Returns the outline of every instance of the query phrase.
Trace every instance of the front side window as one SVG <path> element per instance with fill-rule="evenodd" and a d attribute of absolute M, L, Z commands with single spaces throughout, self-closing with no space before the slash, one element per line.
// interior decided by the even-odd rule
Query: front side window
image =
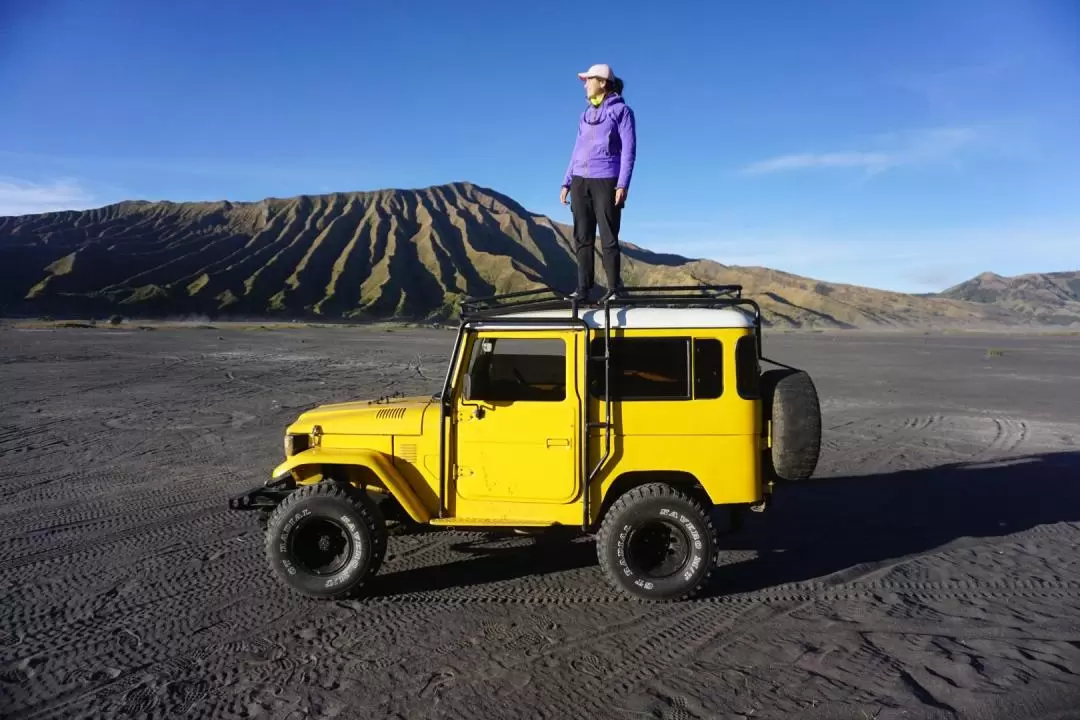
<path fill-rule="evenodd" d="M 469 363 L 466 399 L 494 402 L 515 402 L 519 401 L 558 402 L 566 398 L 566 346 L 564 340 L 556 338 L 478 337 L 474 342 Z"/>

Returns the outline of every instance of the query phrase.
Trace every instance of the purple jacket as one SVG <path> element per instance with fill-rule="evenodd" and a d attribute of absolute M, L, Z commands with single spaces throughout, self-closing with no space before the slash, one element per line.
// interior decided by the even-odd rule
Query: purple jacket
<path fill-rule="evenodd" d="M 599 107 L 589 106 L 581 115 L 577 136 L 563 185 L 569 188 L 573 176 L 578 175 L 587 178 L 617 178 L 617 187 L 629 188 L 636 157 L 636 135 L 634 113 L 620 95 L 608 95 Z"/>

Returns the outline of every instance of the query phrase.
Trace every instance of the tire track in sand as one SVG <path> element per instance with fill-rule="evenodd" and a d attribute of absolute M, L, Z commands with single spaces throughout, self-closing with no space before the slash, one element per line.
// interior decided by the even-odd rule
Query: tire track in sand
<path fill-rule="evenodd" d="M 889 418 L 884 423 L 879 419 L 860 427 L 856 431 L 843 433 L 841 438 L 822 445 L 834 449 L 834 454 L 826 459 L 830 464 L 867 474 L 925 464 L 928 456 L 937 456 L 945 462 L 980 462 L 991 459 L 1003 459 L 1018 452 L 1028 442 L 1029 424 L 1021 418 L 1005 415 L 994 416 L 961 414 L 948 415 L 932 414 Z M 849 449 L 842 449 L 845 444 L 858 445 Z"/>
<path fill-rule="evenodd" d="M 943 455 L 953 460 L 957 455 L 950 450 L 931 446 L 919 441 L 938 428 L 945 420 L 945 416 L 938 414 L 923 415 L 893 415 L 869 421 L 865 424 L 852 426 L 857 430 L 841 433 L 842 440 L 834 445 L 836 449 L 827 459 L 829 464 L 865 474 L 872 474 L 887 468 L 896 460 L 914 449 L 921 453 L 930 452 Z M 850 446 L 843 450 L 844 443 Z"/>
<path fill-rule="evenodd" d="M 992 459 L 999 459 L 1006 458 L 1016 453 L 1028 440 L 1029 426 L 1025 420 L 1011 416 L 999 415 L 991 418 L 993 425 L 994 434 L 987 447 L 978 452 L 971 460 L 971 462 L 980 462 Z"/>

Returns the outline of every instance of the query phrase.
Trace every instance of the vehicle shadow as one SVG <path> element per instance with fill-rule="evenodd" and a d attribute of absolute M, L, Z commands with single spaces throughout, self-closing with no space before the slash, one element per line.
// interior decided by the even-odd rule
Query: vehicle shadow
<path fill-rule="evenodd" d="M 703 597 L 762 590 L 784 584 L 816 579 L 907 556 L 928 553 L 959 539 L 1000 537 L 1045 524 L 1080 521 L 1080 451 L 1021 456 L 983 464 L 963 463 L 869 475 L 837 476 L 777 486 L 770 510 L 761 514 L 746 512 L 743 528 L 720 536 L 720 563 Z M 452 561 L 395 571 L 391 560 L 373 580 L 370 592 L 383 597 L 503 582 L 597 566 L 596 546 L 588 540 L 573 542 L 574 531 L 541 534 L 518 543 L 507 543 L 498 535 L 447 544 Z M 724 563 L 724 552 L 749 549 L 757 554 L 750 560 Z M 717 524 L 726 525 L 725 512 L 717 511 Z M 598 572 L 595 582 L 607 582 Z"/>
<path fill-rule="evenodd" d="M 590 541 L 582 541 L 580 530 L 554 530 L 527 538 L 518 538 L 511 534 L 494 533 L 471 540 L 448 543 L 446 547 L 456 558 L 448 562 L 395 571 L 391 561 L 371 582 L 371 593 L 380 596 L 394 596 L 503 582 L 584 568 L 597 564 L 595 544 Z"/>
<path fill-rule="evenodd" d="M 874 475 L 836 477 L 777 486 L 772 505 L 765 514 L 748 513 L 741 531 L 721 537 L 721 562 L 705 595 L 756 591 L 788 583 L 810 580 L 876 563 L 932 551 L 959 539 L 1000 537 L 1046 524 L 1080 521 L 1080 451 L 1021 456 L 983 464 L 961 463 Z M 723 564 L 723 552 L 732 550 L 752 550 L 758 553 L 752 560 Z"/>

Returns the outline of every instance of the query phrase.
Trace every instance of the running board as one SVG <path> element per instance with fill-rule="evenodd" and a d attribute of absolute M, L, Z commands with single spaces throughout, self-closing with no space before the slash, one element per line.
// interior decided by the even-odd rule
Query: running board
<path fill-rule="evenodd" d="M 428 523 L 433 526 L 454 527 L 477 527 L 481 528 L 490 527 L 553 527 L 561 524 L 544 521 L 522 520 L 503 518 L 494 519 L 488 518 L 433 518 Z"/>

